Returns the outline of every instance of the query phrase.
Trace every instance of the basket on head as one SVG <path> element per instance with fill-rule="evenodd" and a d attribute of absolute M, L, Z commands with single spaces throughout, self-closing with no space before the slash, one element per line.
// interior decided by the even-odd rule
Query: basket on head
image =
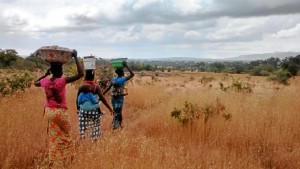
<path fill-rule="evenodd" d="M 118 59 L 113 59 L 112 58 L 111 63 L 114 69 L 123 68 L 124 68 L 123 62 L 128 60 L 126 59 L 128 58 L 116 58 Z"/>
<path fill-rule="evenodd" d="M 72 58 L 73 50 L 69 49 L 70 48 L 60 47 L 55 45 L 53 46 L 44 46 L 40 48 L 35 52 L 35 56 L 36 56 L 48 62 L 58 62 L 64 64 L 69 62 Z"/>

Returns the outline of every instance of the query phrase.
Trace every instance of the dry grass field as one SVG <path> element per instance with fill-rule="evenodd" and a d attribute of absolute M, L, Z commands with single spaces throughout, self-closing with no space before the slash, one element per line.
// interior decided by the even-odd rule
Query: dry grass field
<path fill-rule="evenodd" d="M 155 77 L 147 76 L 141 77 L 138 73 L 128 85 L 129 95 L 125 97 L 123 128 L 115 131 L 111 130 L 112 117 L 108 113 L 102 117 L 102 137 L 95 143 L 88 141 L 78 143 L 75 159 L 66 167 L 72 169 L 155 169 L 234 169 L 296 169 L 300 167 L 300 77 L 292 78 L 288 87 L 271 83 L 264 77 L 251 77 L 247 75 L 232 75 L 208 73 L 168 73 Z M 45 100 L 43 90 L 32 86 L 23 94 L 0 98 L 0 168 L 6 169 L 11 168 L 47 168 L 47 136 L 46 131 L 47 121 L 43 116 L 43 104 Z M 226 120 L 220 116 L 212 117 L 205 124 L 203 118 L 196 119 L 188 125 L 183 125 L 170 115 L 174 108 L 182 109 L 186 101 L 201 107 L 217 104 L 217 100 L 225 107 L 224 113 L 231 115 L 231 119 Z M 67 91 L 67 98 L 74 139 L 78 139 L 78 121 L 75 106 L 76 89 L 68 84 Z M 221 91 L 220 82 L 226 86 L 231 86 L 233 78 L 243 83 L 250 84 L 251 93 L 233 90 Z M 200 83 L 204 76 L 210 80 Z M 108 111 L 103 106 L 103 110 Z"/>

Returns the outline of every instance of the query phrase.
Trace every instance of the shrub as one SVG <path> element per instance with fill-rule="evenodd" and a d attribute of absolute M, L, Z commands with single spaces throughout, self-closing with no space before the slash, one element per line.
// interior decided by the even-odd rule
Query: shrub
<path fill-rule="evenodd" d="M 250 74 L 254 76 L 267 76 L 271 74 L 271 73 L 276 69 L 274 68 L 270 65 L 261 65 L 253 67 L 250 71 Z"/>
<path fill-rule="evenodd" d="M 205 124 L 207 123 L 209 119 L 220 117 L 222 117 L 227 120 L 231 119 L 231 114 L 225 112 L 225 105 L 222 104 L 219 99 L 217 99 L 215 104 L 211 104 L 205 105 L 202 107 L 200 107 L 196 104 L 190 103 L 192 102 L 185 101 L 184 106 L 182 110 L 175 108 L 174 109 L 171 113 L 171 117 L 173 117 L 176 119 L 184 126 L 188 124 L 192 126 L 195 120 L 197 120 L 201 119 L 204 123 Z"/>
<path fill-rule="evenodd" d="M 212 77 L 208 77 L 204 76 L 203 77 L 202 76 L 200 80 L 199 80 L 201 84 L 207 85 L 206 84 L 213 81 L 214 79 L 215 81 L 215 78 L 211 76 Z"/>
<path fill-rule="evenodd" d="M 194 119 L 198 119 L 200 114 L 200 110 L 198 106 L 198 105 L 190 103 L 191 102 L 185 101 L 183 110 L 182 111 L 176 108 L 171 112 L 171 116 L 177 119 L 182 125 L 186 125 L 188 123 L 192 124 Z"/>
<path fill-rule="evenodd" d="M 5 79 L 0 79 L 0 93 L 3 97 L 4 96 L 10 93 L 10 91 L 8 87 L 8 85 Z"/>
<path fill-rule="evenodd" d="M 9 77 L 7 77 L 0 79 L 0 94 L 4 96 L 7 95 L 12 94 L 18 92 L 24 92 L 26 88 L 30 88 L 32 83 L 33 78 L 28 72 L 25 72 L 21 73 L 15 73 Z"/>
<path fill-rule="evenodd" d="M 231 87 L 225 87 L 223 83 L 224 82 L 219 82 L 220 88 L 221 90 L 227 92 L 227 90 Z"/>
<path fill-rule="evenodd" d="M 153 83 L 159 81 L 158 77 L 154 75 L 151 75 L 151 82 Z"/>
<path fill-rule="evenodd" d="M 171 112 L 171 116 L 175 118 L 180 118 L 181 110 L 180 110 L 176 108 Z"/>
<path fill-rule="evenodd" d="M 100 86 L 103 90 L 106 89 L 114 75 L 114 70 L 111 66 L 110 64 L 105 64 L 96 68 L 96 73 L 98 76 L 99 82 L 98 82 Z"/>
<path fill-rule="evenodd" d="M 273 74 L 268 77 L 267 80 L 275 82 L 280 84 L 287 85 L 289 84 L 289 80 L 292 76 L 292 75 L 289 71 L 280 69 L 281 70 L 279 70 Z"/>
<path fill-rule="evenodd" d="M 246 82 L 246 83 L 236 80 L 235 79 L 232 83 L 232 84 L 231 88 L 236 91 L 238 92 L 251 93 L 252 93 L 252 85 L 250 83 Z"/>
<path fill-rule="evenodd" d="M 226 81 L 230 78 L 233 78 L 233 76 L 231 76 L 227 73 L 223 73 L 221 79 L 222 81 Z"/>
<path fill-rule="evenodd" d="M 252 93 L 253 91 L 253 89 L 251 88 L 255 87 L 251 84 L 247 82 L 243 82 L 238 80 L 233 80 L 231 85 L 226 87 L 224 85 L 222 82 L 219 83 L 220 87 L 221 90 L 226 92 L 230 90 L 236 91 L 237 92 L 248 93 Z"/>

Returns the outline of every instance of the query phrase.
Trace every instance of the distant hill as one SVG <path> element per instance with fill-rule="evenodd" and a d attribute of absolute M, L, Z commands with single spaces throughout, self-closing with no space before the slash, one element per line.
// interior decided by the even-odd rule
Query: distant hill
<path fill-rule="evenodd" d="M 276 58 L 280 58 L 281 60 L 287 57 L 293 56 L 294 57 L 298 55 L 300 55 L 300 52 L 274 52 L 274 53 L 254 54 L 247 55 L 243 55 L 235 57 L 222 59 L 213 59 L 207 58 L 187 57 L 175 57 L 161 58 L 157 58 L 137 59 L 129 59 L 132 61 L 144 61 L 149 62 L 149 61 L 168 62 L 225 62 L 223 61 L 232 62 L 237 61 L 248 62 L 258 60 L 265 60 L 272 57 Z"/>
<path fill-rule="evenodd" d="M 156 58 L 150 59 L 148 60 L 164 61 L 179 62 L 185 61 L 188 62 L 192 62 L 207 61 L 217 61 L 216 59 L 204 58 L 188 57 L 170 57 L 166 58 Z"/>
<path fill-rule="evenodd" d="M 224 60 L 233 61 L 248 61 L 261 60 L 265 60 L 272 57 L 276 58 L 280 58 L 281 60 L 287 57 L 293 56 L 294 57 L 298 55 L 300 55 L 300 52 L 276 52 L 274 53 L 269 53 L 259 54 L 243 55 L 236 57 L 224 59 Z"/>
<path fill-rule="evenodd" d="M 168 57 L 166 58 L 149 58 L 143 59 L 145 58 L 141 59 L 129 59 L 132 61 L 143 61 L 148 62 L 152 61 L 161 62 L 211 62 L 222 61 L 224 60 L 216 59 L 204 58 L 188 57 Z"/>

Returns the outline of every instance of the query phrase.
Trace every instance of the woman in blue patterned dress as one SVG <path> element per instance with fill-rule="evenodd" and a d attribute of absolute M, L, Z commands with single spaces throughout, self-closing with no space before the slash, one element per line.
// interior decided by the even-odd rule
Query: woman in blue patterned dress
<path fill-rule="evenodd" d="M 117 75 L 117 77 L 113 77 L 110 84 L 105 90 L 103 93 L 104 96 L 112 87 L 111 97 L 111 100 L 113 108 L 114 116 L 112 124 L 113 129 L 117 129 L 117 128 L 121 127 L 122 121 L 122 111 L 124 99 L 124 96 L 128 94 L 124 91 L 125 82 L 131 79 L 134 75 L 134 74 L 130 68 L 128 67 L 127 62 L 124 61 L 123 64 L 124 67 L 128 70 L 130 74 L 126 77 L 124 74 L 124 72 L 123 68 L 119 68 L 115 70 L 115 72 Z"/>

